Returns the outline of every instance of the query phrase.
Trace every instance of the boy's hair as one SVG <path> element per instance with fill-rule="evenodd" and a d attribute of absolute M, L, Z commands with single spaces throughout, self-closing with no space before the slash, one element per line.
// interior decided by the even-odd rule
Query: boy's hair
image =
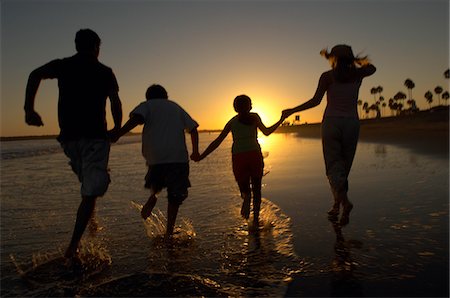
<path fill-rule="evenodd" d="M 233 106 L 235 110 L 237 113 L 248 112 L 251 110 L 251 98 L 246 95 L 238 95 L 234 100 Z"/>
<path fill-rule="evenodd" d="M 162 86 L 157 84 L 153 84 L 147 89 L 146 94 L 146 98 L 147 100 L 154 99 L 168 99 L 168 95 L 166 90 Z"/>
<path fill-rule="evenodd" d="M 100 37 L 93 30 L 89 29 L 80 29 L 76 34 L 75 39 L 75 43 L 77 52 L 85 53 L 86 52 L 91 52 L 100 47 L 101 41 Z"/>

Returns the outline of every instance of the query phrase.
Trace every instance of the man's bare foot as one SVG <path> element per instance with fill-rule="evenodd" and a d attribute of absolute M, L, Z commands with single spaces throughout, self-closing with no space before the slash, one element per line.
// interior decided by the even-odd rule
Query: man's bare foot
<path fill-rule="evenodd" d="M 250 199 L 244 199 L 244 200 L 242 204 L 241 211 L 241 216 L 245 219 L 249 219 L 250 213 Z"/>
<path fill-rule="evenodd" d="M 76 246 L 70 245 L 67 249 L 64 256 L 65 258 L 70 259 L 78 257 L 79 253 L 78 247 Z"/>

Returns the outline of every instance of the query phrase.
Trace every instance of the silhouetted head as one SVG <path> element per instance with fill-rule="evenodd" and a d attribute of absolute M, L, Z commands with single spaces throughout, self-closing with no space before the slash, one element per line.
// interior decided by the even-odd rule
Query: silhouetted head
<path fill-rule="evenodd" d="M 355 64 L 362 65 L 367 64 L 369 61 L 367 56 L 362 57 L 356 56 L 355 58 L 351 47 L 344 44 L 340 44 L 333 47 L 329 53 L 327 49 L 321 49 L 320 54 L 330 61 L 332 68 L 337 68 L 339 64 L 339 66 L 354 66 Z"/>
<path fill-rule="evenodd" d="M 146 94 L 146 98 L 147 100 L 156 99 L 168 99 L 168 95 L 166 90 L 165 89 L 165 88 L 160 85 L 156 84 L 153 84 L 147 89 Z"/>
<path fill-rule="evenodd" d="M 98 35 L 93 30 L 89 29 L 81 29 L 76 33 L 75 42 L 77 52 L 81 53 L 85 53 L 94 54 L 98 57 L 101 41 Z"/>
<path fill-rule="evenodd" d="M 246 95 L 239 95 L 234 99 L 234 103 L 233 104 L 234 108 L 237 113 L 249 113 L 252 108 L 251 98 Z"/>
<path fill-rule="evenodd" d="M 358 65 L 362 66 L 368 64 L 369 60 L 367 56 L 361 57 L 357 56 L 355 57 L 352 50 L 350 46 L 344 44 L 340 44 L 333 47 L 330 53 L 327 49 L 321 50 L 320 54 L 330 61 L 334 76 L 339 82 L 351 82 L 355 80 L 356 76 L 356 66 Z"/>

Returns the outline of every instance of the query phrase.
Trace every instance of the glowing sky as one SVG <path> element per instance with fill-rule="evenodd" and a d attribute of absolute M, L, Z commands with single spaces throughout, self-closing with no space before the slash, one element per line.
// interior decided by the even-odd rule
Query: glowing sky
<path fill-rule="evenodd" d="M 378 70 L 376 74 L 364 81 L 360 94 L 361 100 L 373 103 L 372 87 L 383 86 L 383 97 L 388 99 L 399 91 L 408 93 L 403 81 L 410 77 L 414 82 L 413 96 L 422 110 L 429 107 L 423 95 L 439 85 L 448 90 L 448 82 L 442 74 L 449 66 L 449 0 L 346 0 L 285 0 L 262 1 L 251 0 L 231 1 L 208 0 L 122 1 L 77 1 L 1 0 L 1 136 L 57 134 L 57 80 L 42 81 L 36 101 L 36 110 L 42 115 L 45 127 L 35 128 L 24 124 L 23 102 L 26 83 L 29 73 L 35 68 L 53 59 L 75 54 L 74 35 L 81 28 L 91 28 L 100 35 L 102 44 L 99 60 L 113 69 L 119 83 L 125 122 L 130 111 L 143 100 L 146 88 L 154 82 L 166 87 L 169 97 L 185 108 L 200 125 L 200 129 L 221 129 L 234 112 L 232 106 L 233 98 L 241 93 L 252 97 L 254 110 L 259 113 L 267 126 L 277 121 L 282 109 L 293 107 L 311 98 L 316 88 L 319 75 L 329 68 L 328 62 L 318 54 L 321 49 L 340 43 L 352 45 L 354 52 L 369 56 Z M 320 122 L 326 101 L 325 97 L 320 107 L 301 113 L 301 122 Z"/>

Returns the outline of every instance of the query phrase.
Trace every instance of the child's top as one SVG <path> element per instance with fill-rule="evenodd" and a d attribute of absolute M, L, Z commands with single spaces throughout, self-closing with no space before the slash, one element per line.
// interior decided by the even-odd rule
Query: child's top
<path fill-rule="evenodd" d="M 197 122 L 193 120 L 186 111 L 173 101 L 166 99 L 151 99 L 138 105 L 130 114 L 130 116 L 134 114 L 143 117 L 144 121 L 144 126 L 142 134 L 142 153 L 148 165 L 171 163 L 185 163 L 189 162 L 189 158 L 185 138 L 185 131 L 189 132 L 198 127 Z"/>
<path fill-rule="evenodd" d="M 257 139 L 257 128 L 255 124 L 246 125 L 239 121 L 238 116 L 236 116 L 230 120 L 232 136 L 233 138 L 232 152 L 233 154 L 250 151 L 261 150 L 260 146 Z"/>

